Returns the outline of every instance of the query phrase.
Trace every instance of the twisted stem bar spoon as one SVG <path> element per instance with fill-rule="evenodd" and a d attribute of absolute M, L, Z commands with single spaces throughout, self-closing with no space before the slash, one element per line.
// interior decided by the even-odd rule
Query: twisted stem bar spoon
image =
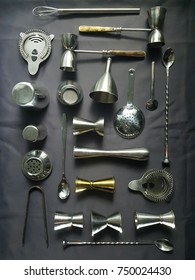
<path fill-rule="evenodd" d="M 175 55 L 173 50 L 172 48 L 168 48 L 164 53 L 163 55 L 162 62 L 164 66 L 166 69 L 166 78 L 165 97 L 165 154 L 163 162 L 163 166 L 165 167 L 169 167 L 170 165 L 169 156 L 168 137 L 168 132 L 169 114 L 169 71 L 170 67 L 174 64 L 175 59 Z"/>
<path fill-rule="evenodd" d="M 65 249 L 69 246 L 95 245 L 154 245 L 160 250 L 164 252 L 169 252 L 173 251 L 174 248 L 172 243 L 167 239 L 158 239 L 160 240 L 152 241 L 123 241 L 119 242 L 105 241 L 70 241 L 64 240 L 63 243 L 63 248 Z"/>

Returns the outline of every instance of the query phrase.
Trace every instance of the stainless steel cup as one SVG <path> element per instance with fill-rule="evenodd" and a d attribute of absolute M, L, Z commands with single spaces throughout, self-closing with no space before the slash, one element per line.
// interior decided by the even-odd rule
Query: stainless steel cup
<path fill-rule="evenodd" d="M 19 82 L 13 87 L 12 92 L 12 98 L 15 103 L 21 107 L 23 107 L 36 110 L 40 110 L 48 106 L 49 102 L 49 97 L 45 89 L 42 88 L 32 84 L 28 82 Z"/>

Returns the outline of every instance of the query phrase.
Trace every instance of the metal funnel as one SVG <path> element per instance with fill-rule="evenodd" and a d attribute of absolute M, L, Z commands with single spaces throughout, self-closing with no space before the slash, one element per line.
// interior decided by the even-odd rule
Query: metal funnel
<path fill-rule="evenodd" d="M 165 43 L 164 37 L 161 30 L 163 26 L 166 13 L 166 8 L 158 6 L 154 7 L 152 7 L 152 8 L 148 10 L 148 23 L 150 27 L 152 30 L 149 35 L 148 40 L 148 47 L 162 47 Z"/>
<path fill-rule="evenodd" d="M 97 81 L 93 87 L 89 95 L 95 101 L 101 103 L 113 103 L 117 101 L 118 100 L 118 96 L 117 89 L 116 85 L 112 77 L 110 72 L 111 62 L 112 61 L 110 57 L 108 58 L 107 59 L 107 63 L 106 67 L 105 72 Z"/>

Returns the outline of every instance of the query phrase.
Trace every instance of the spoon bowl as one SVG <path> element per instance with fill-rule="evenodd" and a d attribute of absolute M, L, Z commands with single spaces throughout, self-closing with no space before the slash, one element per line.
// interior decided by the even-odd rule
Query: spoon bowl
<path fill-rule="evenodd" d="M 173 251 L 173 244 L 167 239 L 160 239 L 155 241 L 154 242 L 155 246 L 162 251 L 166 252 L 170 252 Z"/>

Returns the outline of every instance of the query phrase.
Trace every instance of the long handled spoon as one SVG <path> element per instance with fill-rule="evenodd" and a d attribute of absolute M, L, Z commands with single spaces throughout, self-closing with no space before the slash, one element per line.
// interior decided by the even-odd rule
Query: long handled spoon
<path fill-rule="evenodd" d="M 92 241 L 68 241 L 64 240 L 63 243 L 63 247 L 64 249 L 68 247 L 68 246 L 81 245 L 154 245 L 160 250 L 164 252 L 169 252 L 173 251 L 174 248 L 172 243 L 169 240 L 165 239 L 158 239 L 160 240 L 152 241 L 133 241 L 115 242 L 103 241 L 98 242 Z"/>
<path fill-rule="evenodd" d="M 67 114 L 63 113 L 62 118 L 62 124 L 61 128 L 62 132 L 62 145 L 63 149 L 62 162 L 62 178 L 58 186 L 58 195 L 60 199 L 65 199 L 69 196 L 70 192 L 70 187 L 67 180 L 65 176 L 65 163 L 66 151 L 66 147 L 67 129 L 67 120 L 66 115 Z"/>
<path fill-rule="evenodd" d="M 172 48 L 168 48 L 164 53 L 162 60 L 162 62 L 166 69 L 166 73 L 167 79 L 166 78 L 165 103 L 165 155 L 163 163 L 163 166 L 168 167 L 170 164 L 169 158 L 168 139 L 168 126 L 169 108 L 169 69 L 173 64 L 175 60 L 175 56 L 174 52 Z"/>

